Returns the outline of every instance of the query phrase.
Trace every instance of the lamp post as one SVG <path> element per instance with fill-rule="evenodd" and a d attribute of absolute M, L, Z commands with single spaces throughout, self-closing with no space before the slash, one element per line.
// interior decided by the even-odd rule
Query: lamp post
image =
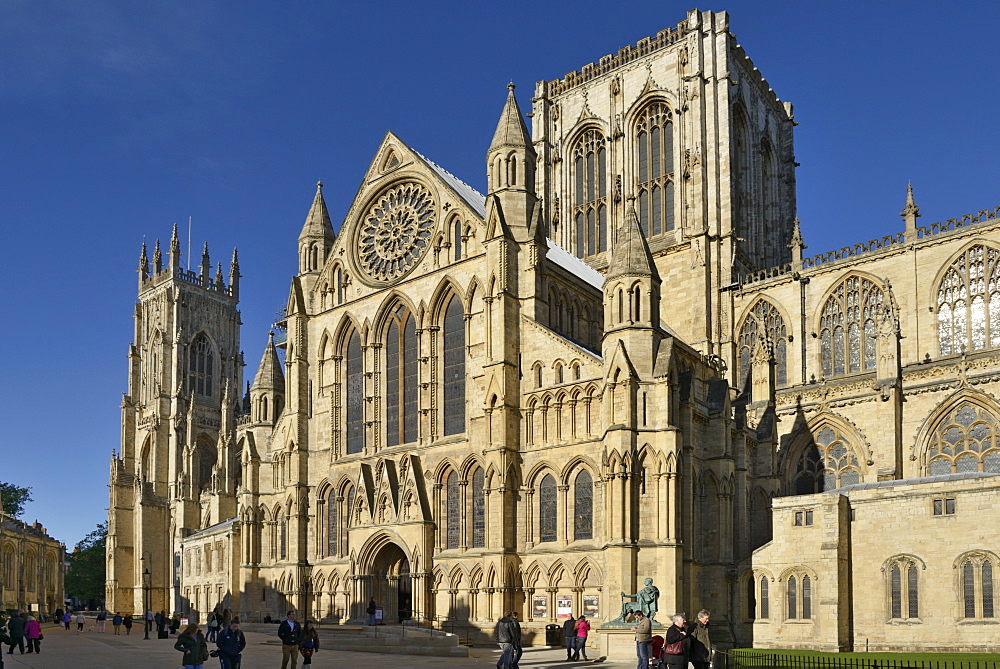
<path fill-rule="evenodd" d="M 149 632 L 150 622 L 147 617 L 148 612 L 150 609 L 151 572 L 146 566 L 142 573 L 145 607 L 143 613 L 144 635 L 144 640 L 149 640 Z"/>

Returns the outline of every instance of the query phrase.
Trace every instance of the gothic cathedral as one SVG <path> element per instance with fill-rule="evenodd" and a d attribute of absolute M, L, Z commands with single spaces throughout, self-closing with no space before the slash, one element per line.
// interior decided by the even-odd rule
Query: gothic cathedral
<path fill-rule="evenodd" d="M 728 14 L 693 10 L 678 25 L 535 88 L 530 133 L 511 86 L 486 156 L 485 197 L 389 132 L 363 176 L 361 189 L 335 230 L 319 185 L 298 239 L 299 257 L 283 319 L 267 337 L 262 359 L 244 393 L 237 257 L 213 270 L 206 247 L 199 271 L 181 269 L 176 229 L 165 264 L 158 243 L 151 264 L 143 248 L 120 451 L 112 457 L 108 547 L 108 607 L 140 612 L 147 587 L 152 607 L 202 615 L 220 604 L 251 620 L 295 608 L 326 622 L 358 622 L 374 596 L 391 624 L 406 617 L 488 631 L 505 610 L 519 610 L 529 636 L 571 612 L 591 616 L 599 633 L 648 576 L 660 590 L 658 622 L 677 611 L 711 610 L 726 644 L 823 649 L 986 649 L 985 625 L 1000 625 L 1000 521 L 1000 231 L 1000 207 L 923 227 L 911 189 L 899 234 L 808 258 L 796 215 L 793 105 L 778 98 L 729 31 Z"/>

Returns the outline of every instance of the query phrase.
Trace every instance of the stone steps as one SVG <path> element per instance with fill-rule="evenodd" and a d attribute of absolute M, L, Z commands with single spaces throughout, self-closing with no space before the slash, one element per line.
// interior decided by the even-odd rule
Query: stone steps
<path fill-rule="evenodd" d="M 408 627 L 404 630 L 397 626 L 360 627 L 356 626 L 334 626 L 318 628 L 322 647 L 344 651 L 382 653 L 389 654 L 470 658 L 469 648 L 460 645 L 458 636 L 436 630 Z M 267 631 L 273 628 L 276 636 L 276 627 L 268 624 L 262 631 Z M 268 644 L 281 644 L 276 637 L 272 640 L 267 640 Z"/>

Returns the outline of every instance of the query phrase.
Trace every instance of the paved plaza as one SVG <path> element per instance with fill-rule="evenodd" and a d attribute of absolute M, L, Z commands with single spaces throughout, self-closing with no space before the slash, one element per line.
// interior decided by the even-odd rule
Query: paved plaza
<path fill-rule="evenodd" d="M 4 669 L 179 669 L 181 654 L 173 649 L 174 635 L 168 640 L 143 640 L 142 627 L 133 628 L 131 635 L 116 636 L 110 631 L 103 633 L 66 631 L 51 625 L 45 625 L 41 654 L 9 655 L 4 648 Z M 471 652 L 475 657 L 463 659 L 338 651 L 334 648 L 325 648 L 314 656 L 312 666 L 318 669 L 348 669 L 356 667 L 374 667 L 395 669 L 445 667 L 453 669 L 494 667 L 500 651 L 489 648 L 474 648 Z M 557 648 L 528 647 L 520 663 L 522 669 L 576 668 L 588 666 L 617 669 L 632 668 L 636 662 L 565 662 L 565 651 Z M 243 655 L 242 669 L 277 669 L 280 665 L 281 653 L 276 637 L 258 632 L 246 632 L 247 647 Z M 203 665 L 208 669 L 218 669 L 218 660 L 211 659 Z M 299 657 L 299 669 L 303 666 Z"/>

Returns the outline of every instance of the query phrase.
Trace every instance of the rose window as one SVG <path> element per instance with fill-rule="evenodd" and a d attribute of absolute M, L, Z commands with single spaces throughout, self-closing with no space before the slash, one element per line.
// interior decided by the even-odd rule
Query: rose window
<path fill-rule="evenodd" d="M 388 281 L 402 277 L 416 265 L 429 245 L 435 218 L 434 204 L 428 189 L 413 183 L 398 186 L 384 193 L 371 207 L 362 220 L 358 237 L 358 258 L 361 268 L 372 278 L 381 281 Z"/>

